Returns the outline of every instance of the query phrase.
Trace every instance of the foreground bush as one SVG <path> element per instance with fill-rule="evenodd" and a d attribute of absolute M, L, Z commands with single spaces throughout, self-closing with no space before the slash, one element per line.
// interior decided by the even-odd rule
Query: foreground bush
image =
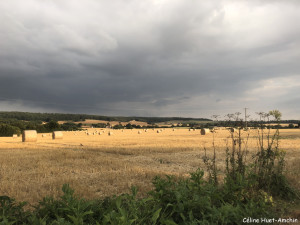
<path fill-rule="evenodd" d="M 76 197 L 73 190 L 66 183 L 62 189 L 64 194 L 59 199 L 55 199 L 51 197 L 46 197 L 37 205 L 33 211 L 25 211 L 24 207 L 27 203 L 17 203 L 8 197 L 2 196 L 0 199 L 0 218 L 1 224 L 241 224 L 243 219 L 247 217 L 258 218 L 264 217 L 269 218 L 274 218 L 274 201 L 263 191 L 256 193 L 251 189 L 251 185 L 242 179 L 234 183 L 228 178 L 223 186 L 218 186 L 203 179 L 204 172 L 198 169 L 190 178 L 182 179 L 177 179 L 171 176 L 164 178 L 156 177 L 154 180 L 154 189 L 149 193 L 147 198 L 136 198 L 137 190 L 133 186 L 131 194 L 125 194 L 100 200 L 87 200 Z"/>

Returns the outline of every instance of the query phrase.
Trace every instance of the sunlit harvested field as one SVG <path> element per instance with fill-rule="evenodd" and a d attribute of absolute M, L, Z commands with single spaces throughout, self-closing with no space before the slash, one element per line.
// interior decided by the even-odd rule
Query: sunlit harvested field
<path fill-rule="evenodd" d="M 226 130 L 217 130 L 215 134 L 200 135 L 200 130 L 192 131 L 185 129 L 166 129 L 159 133 L 155 130 L 150 129 L 146 132 L 142 130 L 112 130 L 113 134 L 108 136 L 109 130 L 97 129 L 89 129 L 90 136 L 83 132 L 63 132 L 63 140 L 55 140 L 48 134 L 44 137 L 38 133 L 38 142 L 22 143 L 22 137 L 15 138 L 11 137 L 0 138 L 0 195 L 8 195 L 20 201 L 36 202 L 46 195 L 57 196 L 61 194 L 61 188 L 64 183 L 69 183 L 79 196 L 87 198 L 99 198 L 110 195 L 128 192 L 131 185 L 137 186 L 141 193 L 145 193 L 151 189 L 151 182 L 154 176 L 166 174 L 180 176 L 186 176 L 199 167 L 205 169 L 202 159 L 205 147 L 211 156 L 213 140 L 217 151 L 217 161 L 220 169 L 224 168 L 225 147 L 231 145 L 230 132 Z M 296 185 L 300 179 L 299 175 L 300 171 L 300 129 L 292 129 L 288 130 L 281 130 L 280 148 L 287 152 L 286 160 L 290 170 L 289 177 Z M 251 156 L 258 148 L 257 129 L 241 133 L 249 151 L 247 159 L 251 160 Z M 99 132 L 93 135 L 95 131 Z"/>

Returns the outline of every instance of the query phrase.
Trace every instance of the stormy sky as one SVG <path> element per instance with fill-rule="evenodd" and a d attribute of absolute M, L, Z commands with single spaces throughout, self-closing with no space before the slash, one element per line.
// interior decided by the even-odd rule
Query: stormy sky
<path fill-rule="evenodd" d="M 251 118 L 255 118 L 255 112 L 277 109 L 283 113 L 283 119 L 300 119 L 300 0 L 221 0 L 199 1 L 175 0 L 84 0 L 10 0 L 0 2 L 0 111 L 60 112 L 65 113 L 83 113 L 103 115 L 204 117 L 209 118 L 213 115 L 223 115 L 240 111 L 247 107 Z"/>

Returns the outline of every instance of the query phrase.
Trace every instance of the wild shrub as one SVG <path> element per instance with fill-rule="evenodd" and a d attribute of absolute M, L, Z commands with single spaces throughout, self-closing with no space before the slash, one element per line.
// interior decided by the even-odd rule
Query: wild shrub
<path fill-rule="evenodd" d="M 26 202 L 22 202 L 18 203 L 13 199 L 7 196 L 0 196 L 0 220 L 1 224 L 20 224 L 27 219 L 30 215 L 30 213 L 25 211 L 24 210 L 24 206 L 28 204 Z"/>
<path fill-rule="evenodd" d="M 146 198 L 136 198 L 137 189 L 132 187 L 132 193 L 115 196 L 100 200 L 86 200 L 76 197 L 73 190 L 67 185 L 63 185 L 63 195 L 58 199 L 47 197 L 40 201 L 33 211 L 30 212 L 23 209 L 24 203 L 18 204 L 9 199 L 1 198 L 5 200 L 0 209 L 2 213 L 0 220 L 1 224 L 75 224 L 79 225 L 84 224 L 157 224 L 240 224 L 243 218 L 249 216 L 269 216 L 272 205 L 269 201 L 265 201 L 262 194 L 254 200 L 243 194 L 243 191 L 237 186 L 233 196 L 230 196 L 232 189 L 222 188 L 203 179 L 204 171 L 198 170 L 190 174 L 191 178 L 180 179 L 170 176 L 164 178 L 156 177 L 153 183 L 155 187 Z"/>
<path fill-rule="evenodd" d="M 254 157 L 255 160 L 252 173 L 256 175 L 257 183 L 259 188 L 264 190 L 270 193 L 274 196 L 277 196 L 281 198 L 288 199 L 299 198 L 298 193 L 289 185 L 287 180 L 284 174 L 285 166 L 285 151 L 279 148 L 279 143 L 280 135 L 278 127 L 274 134 L 270 136 L 270 128 L 268 129 L 266 135 L 264 129 L 258 129 L 259 145 L 259 149 L 257 153 Z M 281 113 L 277 110 L 273 110 L 268 113 L 263 115 L 263 117 L 268 119 L 269 122 L 269 116 L 273 116 L 279 125 L 281 117 Z M 266 136 L 266 140 L 264 140 L 264 136 Z"/>
<path fill-rule="evenodd" d="M 278 127 L 275 132 L 275 133 L 271 135 L 271 128 L 264 129 L 265 120 L 261 120 L 261 126 L 257 131 L 258 148 L 257 153 L 252 156 L 252 163 L 247 163 L 246 159 L 248 150 L 247 145 L 249 137 L 249 131 L 245 138 L 242 138 L 241 133 L 244 129 L 242 121 L 241 123 L 236 122 L 238 131 L 236 136 L 232 131 L 230 139 L 231 145 L 226 147 L 226 157 L 225 162 L 226 168 L 224 172 L 225 174 L 224 184 L 223 188 L 229 190 L 227 198 L 234 198 L 233 193 L 242 194 L 237 191 L 243 191 L 243 198 L 255 199 L 256 193 L 266 193 L 270 196 L 277 197 L 283 199 L 299 199 L 299 194 L 289 184 L 284 174 L 285 170 L 285 152 L 279 148 L 279 141 L 280 137 Z M 206 156 L 203 159 L 208 171 L 210 180 L 216 180 L 218 169 L 216 166 L 216 159 L 215 148 L 214 150 L 214 155 L 211 159 Z M 273 117 L 279 125 L 281 114 L 278 110 L 274 110 L 267 113 L 259 113 L 261 119 L 266 119 L 270 122 L 270 117 Z M 213 182 L 216 184 L 219 182 L 215 181 Z"/>

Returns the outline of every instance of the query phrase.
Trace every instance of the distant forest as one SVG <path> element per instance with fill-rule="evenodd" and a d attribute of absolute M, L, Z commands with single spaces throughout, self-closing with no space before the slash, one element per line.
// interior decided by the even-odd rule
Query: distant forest
<path fill-rule="evenodd" d="M 211 120 L 202 118 L 196 119 L 192 118 L 170 117 L 115 117 L 94 115 L 80 114 L 73 114 L 51 113 L 41 113 L 19 112 L 0 112 L 0 136 L 6 136 L 8 137 L 14 134 L 20 135 L 23 130 L 37 130 L 38 133 L 42 133 L 51 132 L 56 130 L 73 131 L 82 129 L 82 123 L 87 119 L 111 121 L 128 122 L 134 120 L 143 122 L 147 122 L 151 128 L 156 127 L 155 123 L 158 123 L 172 121 L 189 121 L 185 124 L 191 124 L 190 121 L 201 122 L 211 122 Z M 117 129 L 124 129 L 141 128 L 141 125 L 132 125 L 128 123 L 125 127 L 120 124 L 116 125 L 112 128 Z M 94 127 L 105 127 L 108 125 L 104 123 L 103 124 L 97 123 L 99 124 L 93 124 Z M 59 124 L 58 121 L 67 121 L 63 124 Z"/>
<path fill-rule="evenodd" d="M 115 117 L 109 116 L 94 115 L 80 114 L 73 114 L 51 113 L 40 113 L 20 112 L 0 112 L 0 119 L 14 119 L 26 121 L 41 121 L 48 122 L 52 120 L 57 121 L 64 121 L 66 120 L 75 122 L 84 121 L 87 119 L 113 121 L 128 122 L 132 120 L 140 121 L 149 123 L 149 124 L 153 123 L 157 123 L 177 120 L 182 121 L 194 121 L 192 120 L 201 121 L 211 121 L 213 120 L 202 118 L 193 118 L 171 117 L 125 117 L 119 116 Z"/>

